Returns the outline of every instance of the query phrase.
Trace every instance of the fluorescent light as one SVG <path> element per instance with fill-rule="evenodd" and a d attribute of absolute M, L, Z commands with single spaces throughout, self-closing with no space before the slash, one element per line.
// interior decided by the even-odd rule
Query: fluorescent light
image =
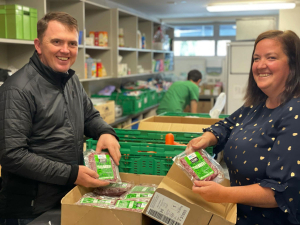
<path fill-rule="evenodd" d="M 295 8 L 296 4 L 293 2 L 265 2 L 259 1 L 261 2 L 242 2 L 244 3 L 238 2 L 229 3 L 209 4 L 206 9 L 210 12 L 216 12 L 235 11 L 241 11 L 260 10 L 270 10 L 287 9 L 291 9 Z"/>

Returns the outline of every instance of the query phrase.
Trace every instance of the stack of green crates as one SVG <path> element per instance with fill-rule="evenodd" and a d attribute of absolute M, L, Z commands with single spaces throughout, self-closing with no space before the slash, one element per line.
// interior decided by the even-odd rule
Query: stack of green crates
<path fill-rule="evenodd" d="M 185 150 L 186 146 L 174 145 L 165 145 L 165 135 L 170 132 L 158 131 L 134 130 L 116 129 L 115 130 L 120 140 L 120 151 L 122 156 L 120 162 L 119 168 L 120 172 L 123 172 L 139 174 L 162 175 L 166 175 L 173 163 L 173 157 L 179 154 Z M 174 136 L 175 141 L 179 143 L 186 144 L 192 139 L 202 135 L 202 133 L 171 132 Z M 97 145 L 97 140 L 89 139 L 86 141 L 87 145 L 87 149 L 91 149 L 95 150 Z M 213 155 L 213 148 L 211 147 L 205 149 L 211 155 Z"/>
<path fill-rule="evenodd" d="M 92 98 L 108 98 L 111 100 L 115 101 L 116 104 L 121 106 L 123 110 L 123 115 L 127 115 L 139 113 L 139 112 L 143 111 L 144 107 L 145 104 L 144 104 L 146 96 L 146 95 L 147 94 L 143 93 L 138 96 L 129 96 L 123 95 L 123 91 L 122 93 L 113 92 L 110 96 L 96 95 L 98 94 L 91 95 Z"/>
<path fill-rule="evenodd" d="M 13 4 L 15 5 L 0 5 L 0 38 L 19 39 L 30 40 L 34 40 L 37 36 L 37 9 L 19 5 Z"/>
<path fill-rule="evenodd" d="M 148 102 L 147 107 L 150 107 L 158 103 L 158 95 L 156 91 L 157 90 L 146 90 L 148 97 Z"/>
<path fill-rule="evenodd" d="M 161 101 L 163 97 L 166 92 L 165 90 L 162 91 L 157 93 L 157 102 L 160 103 L 160 101 Z"/>
<path fill-rule="evenodd" d="M 166 112 L 158 115 L 161 116 L 180 116 L 178 117 L 194 116 L 204 118 L 211 118 L 209 114 L 207 113 L 187 113 L 183 112 L 185 113 L 177 112 Z M 223 119 L 228 117 L 231 115 L 221 114 L 220 113 L 219 118 Z"/>

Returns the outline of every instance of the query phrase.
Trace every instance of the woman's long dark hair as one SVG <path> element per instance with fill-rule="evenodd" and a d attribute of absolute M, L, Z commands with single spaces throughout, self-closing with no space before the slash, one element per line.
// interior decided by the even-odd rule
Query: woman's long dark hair
<path fill-rule="evenodd" d="M 288 61 L 290 72 L 286 81 L 285 89 L 280 95 L 280 103 L 283 104 L 285 103 L 295 96 L 300 96 L 300 40 L 298 36 L 294 32 L 289 30 L 285 31 L 274 30 L 270 30 L 263 33 L 258 36 L 255 42 L 252 57 L 256 47 L 259 42 L 264 39 L 273 39 L 278 41 L 281 43 L 282 49 L 288 58 Z M 256 105 L 260 104 L 266 100 L 268 96 L 264 93 L 261 90 L 257 85 L 254 79 L 252 70 L 252 66 L 254 61 L 253 56 L 251 60 L 251 65 L 246 93 L 244 98 L 245 102 L 245 106 Z"/>

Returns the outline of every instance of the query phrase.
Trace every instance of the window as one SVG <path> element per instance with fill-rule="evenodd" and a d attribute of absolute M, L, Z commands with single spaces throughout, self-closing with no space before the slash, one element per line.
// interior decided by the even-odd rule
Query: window
<path fill-rule="evenodd" d="M 234 24 L 228 24 L 226 25 L 220 25 L 219 28 L 219 36 L 236 36 L 236 25 Z"/>
<path fill-rule="evenodd" d="M 227 54 L 227 43 L 232 42 L 229 40 L 221 40 L 217 41 L 217 56 L 226 56 Z"/>
<path fill-rule="evenodd" d="M 174 41 L 174 52 L 175 56 L 214 56 L 215 54 L 215 41 L 213 40 L 202 40 L 198 41 Z"/>
<path fill-rule="evenodd" d="M 201 26 L 191 26 L 179 27 L 175 29 L 175 37 L 210 37 L 214 36 L 214 26 L 212 25 L 203 25 Z"/>

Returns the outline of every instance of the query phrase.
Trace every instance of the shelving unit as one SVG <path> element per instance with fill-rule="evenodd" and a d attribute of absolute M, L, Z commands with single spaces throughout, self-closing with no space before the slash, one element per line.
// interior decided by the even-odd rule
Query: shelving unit
<path fill-rule="evenodd" d="M 83 31 L 83 44 L 90 31 L 106 31 L 108 34 L 108 47 L 89 46 L 84 44 L 79 45 L 77 59 L 72 67 L 75 71 L 87 92 L 90 96 L 90 85 L 94 85 L 98 81 L 105 82 L 110 79 L 114 79 L 121 78 L 121 79 L 152 74 L 154 75 L 161 72 L 152 72 L 152 59 L 164 59 L 167 54 L 173 55 L 173 51 L 153 50 L 153 36 L 154 32 L 161 24 L 120 9 L 110 8 L 88 0 L 0 0 L 0 4 L 17 4 L 37 8 L 38 12 L 38 19 L 42 18 L 47 12 L 54 11 L 63 11 L 68 13 L 77 19 L 79 31 Z M 0 68 L 8 68 L 8 66 L 12 66 L 18 69 L 27 63 L 32 55 L 34 50 L 34 42 L 32 41 L 13 39 L 2 39 L 0 41 Z M 88 53 L 93 59 L 100 59 L 105 68 L 107 73 L 107 77 L 85 79 L 85 57 Z M 123 56 L 122 63 L 127 63 L 132 75 L 118 77 L 118 55 Z M 138 30 L 145 35 L 146 49 L 141 49 L 138 45 L 137 32 Z M 125 47 L 119 47 L 119 28 L 123 28 Z M 173 39 L 174 28 L 169 28 L 166 33 Z M 143 67 L 145 73 L 138 73 L 138 65 Z"/>

